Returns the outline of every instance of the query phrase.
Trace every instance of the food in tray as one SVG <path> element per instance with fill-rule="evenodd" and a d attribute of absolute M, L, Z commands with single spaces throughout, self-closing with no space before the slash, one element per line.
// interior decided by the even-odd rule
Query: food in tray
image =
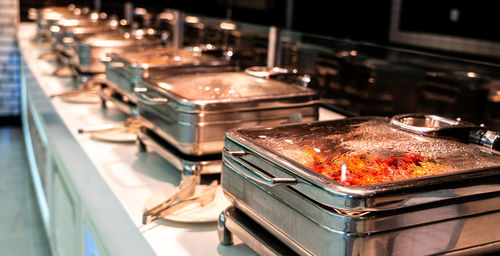
<path fill-rule="evenodd" d="M 370 185 L 461 171 L 477 169 L 500 165 L 500 160 L 497 154 L 475 146 L 448 139 L 432 138 L 413 134 L 392 127 L 386 119 L 382 119 L 351 121 L 339 121 L 333 125 L 329 123 L 317 123 L 241 131 L 245 135 L 251 138 L 254 142 L 288 158 L 343 185 L 358 186 Z"/>
<path fill-rule="evenodd" d="M 453 171 L 453 168 L 436 163 L 429 158 L 419 154 L 393 151 L 388 150 L 380 154 L 354 154 L 350 155 L 346 154 L 341 154 L 334 156 L 330 156 L 316 152 L 312 147 L 306 147 L 303 152 L 307 157 L 301 158 L 303 164 L 311 169 L 332 179 L 344 185 L 349 185 L 362 186 L 420 177 L 445 173 Z"/>

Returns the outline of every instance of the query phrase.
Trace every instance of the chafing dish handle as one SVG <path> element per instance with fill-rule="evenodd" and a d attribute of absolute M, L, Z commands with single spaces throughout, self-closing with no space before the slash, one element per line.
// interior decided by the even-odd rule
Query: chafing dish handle
<path fill-rule="evenodd" d="M 457 139 L 466 143 L 472 143 L 486 147 L 495 150 L 500 151 L 500 132 L 491 131 L 482 126 L 477 126 L 473 124 L 459 120 L 453 120 L 439 116 L 419 113 L 413 113 L 409 114 L 402 114 L 393 116 L 391 120 L 391 124 L 403 130 L 418 134 L 437 137 L 447 137 Z"/>
<path fill-rule="evenodd" d="M 472 143 L 479 144 L 479 145 L 487 147 L 494 150 L 500 151 L 500 133 L 498 132 L 487 130 L 475 130 L 470 132 L 469 139 Z"/>
<path fill-rule="evenodd" d="M 226 161 L 226 163 L 230 165 L 234 171 L 243 176 L 255 182 L 269 187 L 278 186 L 294 185 L 298 182 L 296 178 L 282 177 L 272 177 L 256 168 L 250 165 L 244 163 L 236 159 L 238 157 L 247 154 L 243 151 L 225 151 L 225 155 L 226 154 L 235 161 L 242 165 L 250 171 L 247 172 L 235 167 L 230 163 Z"/>
<path fill-rule="evenodd" d="M 134 88 L 134 92 L 138 97 L 139 100 L 144 103 L 149 105 L 153 105 L 164 104 L 168 103 L 168 98 L 153 98 L 147 95 L 146 96 L 147 89 L 145 88 Z"/>

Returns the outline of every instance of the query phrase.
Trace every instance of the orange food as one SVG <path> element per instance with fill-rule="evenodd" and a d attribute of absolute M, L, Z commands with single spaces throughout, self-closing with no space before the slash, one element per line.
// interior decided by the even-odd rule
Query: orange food
<path fill-rule="evenodd" d="M 445 173 L 451 171 L 450 168 L 432 161 L 428 158 L 414 153 L 384 152 L 381 157 L 376 154 L 360 154 L 344 155 L 340 154 L 333 157 L 315 151 L 310 148 L 305 150 L 307 157 L 303 159 L 312 159 L 313 161 L 302 163 L 311 169 L 334 180 L 344 185 L 361 186 L 369 185 L 420 177 Z"/>

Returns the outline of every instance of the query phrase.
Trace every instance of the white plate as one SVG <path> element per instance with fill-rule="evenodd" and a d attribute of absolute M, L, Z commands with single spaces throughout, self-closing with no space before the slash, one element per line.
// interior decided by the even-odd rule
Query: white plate
<path fill-rule="evenodd" d="M 215 199 L 211 202 L 202 207 L 199 203 L 192 203 L 163 217 L 163 219 L 176 222 L 191 223 L 216 222 L 221 212 L 231 204 L 225 197 L 221 186 L 219 185 L 217 188 Z M 155 194 L 148 199 L 146 203 L 146 209 L 153 207 L 177 192 L 179 188 L 175 188 L 162 191 Z M 195 196 L 199 195 L 206 185 L 196 185 Z"/>
<path fill-rule="evenodd" d="M 122 130 L 114 130 L 107 132 L 98 132 L 92 133 L 90 137 L 93 139 L 110 142 L 135 142 L 137 138 L 137 134 L 128 132 L 124 129 Z"/>
<path fill-rule="evenodd" d="M 66 97 L 62 96 L 61 99 L 62 100 L 66 102 L 73 103 L 100 103 L 101 101 L 101 100 L 98 95 L 94 95 L 82 94 L 81 95 L 73 96 L 68 96 Z"/>

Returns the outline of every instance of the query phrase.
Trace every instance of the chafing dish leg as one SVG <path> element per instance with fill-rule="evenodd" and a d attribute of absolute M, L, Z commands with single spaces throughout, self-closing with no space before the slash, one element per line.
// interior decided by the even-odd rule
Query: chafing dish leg
<path fill-rule="evenodd" d="M 182 179 L 187 176 L 196 176 L 196 184 L 200 184 L 201 178 L 201 166 L 194 164 L 193 165 L 185 166 L 182 172 Z"/>
<path fill-rule="evenodd" d="M 221 212 L 218 219 L 218 223 L 217 230 L 220 243 L 225 246 L 234 244 L 233 243 L 233 234 L 225 227 L 226 218 L 225 214 L 226 210 L 222 211 L 224 212 Z"/>
<path fill-rule="evenodd" d="M 107 102 L 106 98 L 110 96 L 107 95 L 110 94 L 110 89 L 108 88 L 102 88 L 99 95 L 101 102 L 101 107 L 104 109 L 108 108 L 107 107 Z"/>
<path fill-rule="evenodd" d="M 233 244 L 233 236 L 235 236 L 247 245 L 258 254 L 264 256 L 290 256 L 297 255 L 297 253 L 267 231 L 254 220 L 233 206 L 231 205 L 224 210 L 219 216 L 218 223 L 218 232 L 219 240 L 222 245 L 229 245 Z M 303 255 L 311 255 L 304 251 Z"/>
<path fill-rule="evenodd" d="M 200 171 L 201 167 L 199 165 L 193 164 L 192 165 L 186 166 L 185 166 L 183 171 L 182 174 L 183 176 L 198 175 L 198 176 L 200 175 Z"/>
<path fill-rule="evenodd" d="M 107 101 L 101 97 L 100 96 L 101 103 L 101 107 L 103 110 L 107 109 Z"/>
<path fill-rule="evenodd" d="M 137 140 L 138 151 L 141 152 L 147 152 L 147 147 L 140 137 L 139 135 L 137 139 L 136 142 Z"/>
<path fill-rule="evenodd" d="M 73 84 L 76 88 L 80 88 L 84 86 L 87 82 L 88 83 L 90 77 L 88 76 L 90 75 L 75 73 L 76 74 L 72 75 Z"/>

